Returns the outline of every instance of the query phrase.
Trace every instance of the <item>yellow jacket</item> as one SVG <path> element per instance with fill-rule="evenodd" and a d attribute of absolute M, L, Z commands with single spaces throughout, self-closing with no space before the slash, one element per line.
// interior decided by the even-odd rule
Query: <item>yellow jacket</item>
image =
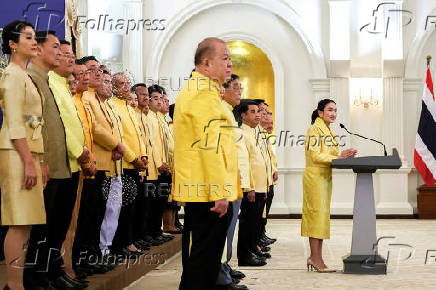
<path fill-rule="evenodd" d="M 5 70 L 0 81 L 0 104 L 4 113 L 4 120 L 3 127 L 0 131 L 0 149 L 5 149 L 16 150 L 11 140 L 26 138 L 30 152 L 37 153 L 43 153 L 44 149 L 42 131 L 43 120 L 42 119 L 42 111 L 44 98 L 41 97 L 32 81 L 24 70 L 14 63 L 10 63 Z"/>
<path fill-rule="evenodd" d="M 123 166 L 127 169 L 134 169 L 134 166 L 129 162 L 133 162 L 136 158 L 140 158 L 143 156 L 147 156 L 145 147 L 137 118 L 136 113 L 133 108 L 127 105 L 126 101 L 117 97 L 112 97 L 111 100 L 121 119 L 122 126 L 123 130 L 123 138 L 124 144 L 126 148 L 124 155 L 124 161 Z"/>
<path fill-rule="evenodd" d="M 256 136 L 256 129 L 252 128 L 245 124 L 242 124 L 241 128 L 243 129 L 246 146 L 249 154 L 250 170 L 251 175 L 250 186 L 250 190 L 254 190 L 258 193 L 263 193 L 268 192 L 268 170 L 266 161 L 266 157 L 262 151 L 261 144 L 257 143 Z"/>
<path fill-rule="evenodd" d="M 109 115 L 105 106 L 104 101 L 100 100 L 95 92 L 85 92 L 82 97 L 83 104 L 90 113 L 92 124 L 92 131 L 94 146 L 93 151 L 97 164 L 98 170 L 108 171 L 111 176 L 115 175 L 116 167 L 115 161 L 112 160 L 112 150 L 116 148 L 119 142 L 121 142 L 121 137 L 117 128 L 116 129 L 117 124 L 112 122 L 112 120 Z"/>
<path fill-rule="evenodd" d="M 158 179 L 158 175 L 152 152 L 152 147 L 153 145 L 151 141 L 151 134 L 148 123 L 147 122 L 147 117 L 141 110 L 137 109 L 136 111 L 139 125 L 141 131 L 143 135 L 143 141 L 145 145 L 146 149 L 146 152 L 148 157 L 147 180 L 156 180 Z"/>
<path fill-rule="evenodd" d="M 169 125 L 165 117 L 165 115 L 160 112 L 157 112 L 157 115 L 162 134 L 163 139 L 164 151 L 167 162 L 171 173 L 173 170 L 173 164 L 174 146 L 174 142 L 173 133 L 171 129 L 170 130 Z"/>
<path fill-rule="evenodd" d="M 153 112 L 154 111 L 149 110 L 147 117 L 147 124 L 149 125 L 152 147 L 152 151 L 154 164 L 155 172 L 149 172 L 149 174 L 153 174 L 160 175 L 157 168 L 161 167 L 164 162 L 167 162 L 164 146 L 163 137 L 163 133 L 161 128 L 159 124 L 157 113 Z"/>
<path fill-rule="evenodd" d="M 77 110 L 75 102 L 69 90 L 67 80 L 53 71 L 49 71 L 49 81 L 50 87 L 53 92 L 54 98 L 58 107 L 61 118 L 64 125 L 65 131 L 67 150 L 70 168 L 72 173 L 80 171 L 80 167 L 77 160 L 83 152 L 83 149 L 86 143 L 84 126 Z"/>
<path fill-rule="evenodd" d="M 265 129 L 259 124 L 255 129 L 256 135 L 256 140 L 257 144 L 261 147 L 262 153 L 264 157 L 266 164 L 267 169 L 268 185 L 269 186 L 273 184 L 272 159 L 270 149 L 268 144 L 267 133 Z"/>
<path fill-rule="evenodd" d="M 250 175 L 249 154 L 245 143 L 244 136 L 242 130 L 238 125 L 237 121 L 236 121 L 232 111 L 232 106 L 223 100 L 222 103 L 225 109 L 232 121 L 233 125 L 233 132 L 236 144 L 237 152 L 238 166 L 240 178 L 240 182 L 241 188 L 240 192 L 238 192 L 238 197 L 241 198 L 243 197 L 242 191 L 247 191 L 250 187 Z"/>
<path fill-rule="evenodd" d="M 174 200 L 185 202 L 210 202 L 225 198 L 231 201 L 237 199 L 238 183 L 238 170 L 236 145 L 232 140 L 232 122 L 221 103 L 219 88 L 217 83 L 197 72 L 193 72 L 192 77 L 185 85 L 176 100 L 174 116 L 174 181 L 173 192 Z"/>

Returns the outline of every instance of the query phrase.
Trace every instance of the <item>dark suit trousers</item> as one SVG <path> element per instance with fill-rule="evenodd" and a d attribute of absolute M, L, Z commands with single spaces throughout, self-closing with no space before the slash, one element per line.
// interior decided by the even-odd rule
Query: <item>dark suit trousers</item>
<path fill-rule="evenodd" d="M 261 231 L 261 224 L 263 209 L 265 205 L 265 193 L 255 193 L 255 202 L 250 202 L 248 199 L 248 194 L 244 193 L 241 205 L 239 219 L 239 230 L 238 234 L 237 255 L 238 259 L 242 260 L 247 259 L 250 253 L 255 252 L 260 239 Z"/>
<path fill-rule="evenodd" d="M 158 178 L 156 190 L 154 196 L 152 196 L 150 200 L 151 204 L 150 211 L 150 220 L 149 218 L 150 223 L 149 234 L 154 237 L 157 236 L 162 235 L 162 222 L 163 212 L 168 200 L 168 196 L 170 192 L 171 186 L 171 174 L 167 175 L 160 174 Z"/>
<path fill-rule="evenodd" d="M 116 232 L 112 244 L 112 250 L 116 252 L 128 246 L 134 242 L 134 226 L 135 212 L 137 203 L 136 200 L 138 197 L 131 203 L 122 207 L 120 213 L 117 231 Z M 132 169 L 123 169 L 124 174 L 130 176 L 135 182 L 138 189 L 139 179 L 139 174 L 136 170 Z M 141 194 L 139 190 L 137 194 Z"/>
<path fill-rule="evenodd" d="M 82 192 L 77 226 L 74 243 L 73 242 L 72 259 L 73 267 L 77 266 L 80 260 L 80 257 L 84 258 L 86 257 L 91 259 L 87 262 L 96 263 L 98 255 L 100 257 L 99 242 L 100 227 L 104 217 L 105 209 L 105 203 L 102 196 L 102 183 L 105 178 L 105 171 L 98 171 L 94 179 L 84 179 L 83 182 Z"/>
<path fill-rule="evenodd" d="M 209 210 L 214 206 L 214 202 L 207 203 L 199 202 L 197 203 L 187 203 L 185 207 L 185 218 L 184 229 L 182 239 L 182 258 L 183 270 L 179 290 L 197 290 L 214 289 L 221 263 L 221 260 L 228 228 L 232 217 L 231 203 L 227 214 L 220 218 L 218 214 Z"/>
<path fill-rule="evenodd" d="M 270 210 L 274 196 L 274 185 L 270 185 L 269 187 L 269 191 L 267 196 L 266 205 L 266 218 L 262 218 L 262 233 L 265 233 L 267 221 Z"/>
<path fill-rule="evenodd" d="M 47 220 L 47 224 L 34 226 L 32 227 L 26 259 L 26 265 L 24 275 L 24 281 L 31 281 L 31 285 L 37 284 L 39 280 L 54 279 L 64 274 L 61 267 L 63 264 L 61 249 L 70 225 L 72 213 L 76 199 L 79 179 L 79 173 L 77 172 L 72 174 L 72 178 L 64 179 L 50 179 L 44 191 L 44 198 Z"/>

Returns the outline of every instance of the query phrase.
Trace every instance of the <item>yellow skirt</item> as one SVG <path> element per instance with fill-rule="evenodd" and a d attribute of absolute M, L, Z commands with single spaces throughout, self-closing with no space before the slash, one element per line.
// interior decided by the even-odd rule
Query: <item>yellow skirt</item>
<path fill-rule="evenodd" d="M 46 216 L 44 202 L 42 179 L 38 154 L 32 153 L 37 171 L 37 184 L 30 190 L 23 189 L 22 184 L 24 176 L 24 164 L 18 152 L 14 150 L 0 150 L 0 177 L 1 199 L 1 225 L 21 225 L 46 224 Z"/>

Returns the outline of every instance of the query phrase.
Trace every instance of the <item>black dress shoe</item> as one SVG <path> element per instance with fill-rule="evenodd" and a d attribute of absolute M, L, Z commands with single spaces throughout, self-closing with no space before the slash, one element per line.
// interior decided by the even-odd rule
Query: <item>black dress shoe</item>
<path fill-rule="evenodd" d="M 77 289 L 83 289 L 87 287 L 89 282 L 81 282 L 68 276 L 69 275 L 65 274 L 62 276 L 65 281 L 67 281 L 71 284 Z"/>
<path fill-rule="evenodd" d="M 271 248 L 267 246 L 263 247 L 261 247 L 261 251 L 264 252 L 270 252 Z"/>
<path fill-rule="evenodd" d="M 242 279 L 246 277 L 246 275 L 239 271 L 231 269 L 230 274 L 231 277 L 237 279 Z"/>
<path fill-rule="evenodd" d="M 260 258 L 253 254 L 249 255 L 246 259 L 238 259 L 238 266 L 263 266 L 267 264 L 265 260 L 261 260 Z"/>
<path fill-rule="evenodd" d="M 277 240 L 276 238 L 272 238 L 268 237 L 265 233 L 265 237 L 270 240 L 274 242 L 278 241 Z"/>
<path fill-rule="evenodd" d="M 232 279 L 232 283 L 235 284 L 239 284 L 241 280 L 236 278 L 230 278 Z"/>
<path fill-rule="evenodd" d="M 82 270 L 82 269 L 86 271 L 92 270 L 92 273 L 97 274 L 103 274 L 107 272 L 108 271 L 105 266 L 104 266 L 100 264 L 80 264 L 80 270 Z"/>
<path fill-rule="evenodd" d="M 262 252 L 261 251 L 257 251 L 255 254 L 259 257 L 263 257 L 267 259 L 271 258 L 271 254 Z"/>
<path fill-rule="evenodd" d="M 142 251 L 146 251 L 150 249 L 150 247 L 145 245 L 146 244 L 139 242 L 141 241 L 137 241 L 133 243 L 135 246 L 137 248 Z"/>
<path fill-rule="evenodd" d="M 69 290 L 84 289 L 82 288 L 77 287 L 66 280 L 65 279 L 63 276 L 61 276 L 59 277 L 53 281 L 51 283 L 52 286 L 59 290 Z"/>

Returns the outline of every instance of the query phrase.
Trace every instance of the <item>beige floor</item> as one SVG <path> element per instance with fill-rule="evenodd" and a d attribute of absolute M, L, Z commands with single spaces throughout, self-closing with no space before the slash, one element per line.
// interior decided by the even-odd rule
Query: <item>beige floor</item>
<path fill-rule="evenodd" d="M 247 285 L 251 290 L 270 289 L 276 290 L 289 289 L 402 289 L 436 289 L 436 221 L 430 220 L 377 220 L 377 236 L 395 236 L 395 239 L 387 239 L 380 242 L 379 253 L 385 257 L 389 254 L 388 274 L 375 276 L 365 275 L 350 275 L 339 272 L 334 274 L 323 274 L 312 272 L 307 272 L 305 265 L 308 249 L 307 239 L 300 238 L 300 220 L 271 220 L 268 226 L 269 236 L 278 238 L 278 242 L 273 245 L 271 253 L 273 257 L 266 266 L 259 268 L 242 267 L 238 269 L 243 271 L 247 276 L 241 283 Z M 342 270 L 342 257 L 348 253 L 351 245 L 351 238 L 352 220 L 333 220 L 331 228 L 331 240 L 325 242 L 324 259 L 329 266 L 336 269 Z M 130 286 L 129 290 L 143 289 L 158 290 L 177 289 L 181 273 L 181 256 L 179 254 L 159 268 L 151 272 Z M 236 268 L 237 261 L 234 257 L 230 264 Z M 428 250 L 427 264 L 425 258 Z"/>

